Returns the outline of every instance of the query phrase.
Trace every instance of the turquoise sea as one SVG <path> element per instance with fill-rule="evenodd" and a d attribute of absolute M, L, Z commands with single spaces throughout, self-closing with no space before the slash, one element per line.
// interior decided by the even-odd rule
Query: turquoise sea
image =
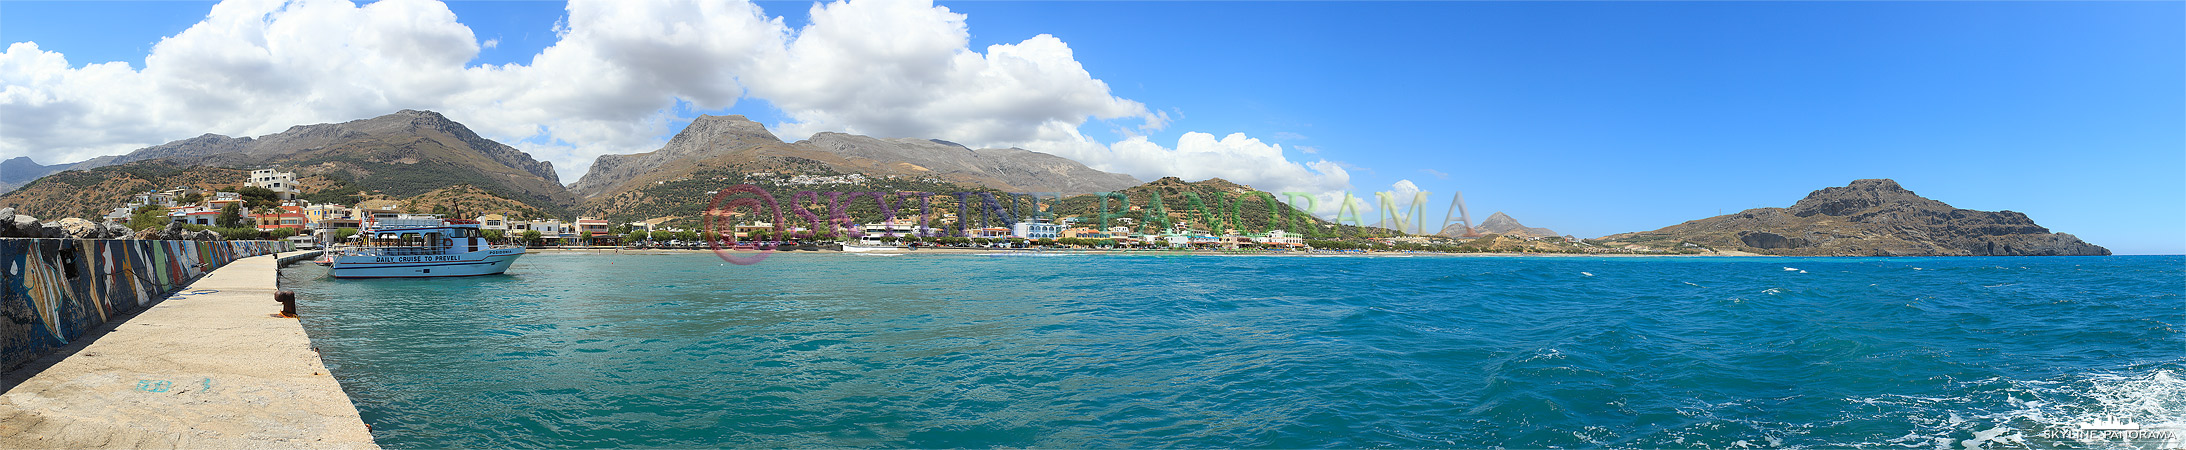
<path fill-rule="evenodd" d="M 390 448 L 498 447 L 1298 447 L 1979 448 L 2182 448 L 2186 442 L 2186 259 L 2177 256 L 1936 258 L 1258 257 L 1252 256 L 778 254 L 755 266 L 728 265 L 712 255 L 533 254 L 504 276 L 445 279 L 332 280 L 308 263 L 284 270 L 313 340 L 383 446 Z M 2079 424 L 2099 421 L 2138 425 L 2136 431 L 2084 431 Z"/>

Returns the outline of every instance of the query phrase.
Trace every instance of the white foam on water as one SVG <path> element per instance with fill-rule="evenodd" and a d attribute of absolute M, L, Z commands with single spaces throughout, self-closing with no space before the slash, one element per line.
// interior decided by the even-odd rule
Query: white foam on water
<path fill-rule="evenodd" d="M 2174 369 L 2153 369 L 2140 373 L 2093 373 L 2048 380 L 2008 380 L 1996 378 L 1962 382 L 1971 394 L 1944 398 L 1892 395 L 1846 400 L 1866 411 L 1885 411 L 1917 427 L 1907 435 L 1885 441 L 1844 445 L 1851 446 L 1930 447 L 1945 450 L 2067 447 L 2173 449 L 2186 448 L 2186 380 Z M 1876 420 L 1875 416 L 1855 420 Z"/>

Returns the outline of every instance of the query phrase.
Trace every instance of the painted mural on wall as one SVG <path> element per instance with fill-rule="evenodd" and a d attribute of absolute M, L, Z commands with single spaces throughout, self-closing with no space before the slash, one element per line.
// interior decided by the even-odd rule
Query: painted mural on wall
<path fill-rule="evenodd" d="M 114 316 L 135 311 L 177 291 L 200 275 L 240 258 L 292 250 L 291 244 L 281 241 L 181 241 L 145 240 L 7 239 L 0 239 L 0 369 L 11 368 L 69 343 Z"/>

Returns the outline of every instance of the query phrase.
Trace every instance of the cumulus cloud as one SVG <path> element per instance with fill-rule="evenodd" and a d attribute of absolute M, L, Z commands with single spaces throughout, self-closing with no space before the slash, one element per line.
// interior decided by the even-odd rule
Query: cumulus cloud
<path fill-rule="evenodd" d="M 574 181 L 600 154 L 648 152 L 659 147 L 673 117 L 672 109 L 679 100 L 704 109 L 731 107 L 746 93 L 737 78 L 778 57 L 788 28 L 748 2 L 664 1 L 637 2 L 571 1 L 565 19 L 554 29 L 560 39 L 524 64 L 487 65 L 465 69 L 463 76 L 470 89 L 448 98 L 437 108 L 486 135 L 514 141 L 514 145 L 554 163 L 565 181 Z"/>
<path fill-rule="evenodd" d="M 154 45 L 141 72 L 117 61 L 71 69 L 61 54 L 40 50 L 35 43 L 13 43 L 0 58 L 0 77 L 8 87 L 0 99 L 0 112 L 10 118 L 0 128 L 0 155 L 36 154 L 48 164 L 114 153 L 208 132 L 238 135 L 266 134 L 294 125 L 368 117 L 410 105 L 426 104 L 464 90 L 462 65 L 479 51 L 472 35 L 442 3 L 394 0 L 359 7 L 343 2 L 306 2 L 230 1 L 215 5 L 204 20 Z"/>
<path fill-rule="evenodd" d="M 796 139 L 821 131 L 840 131 L 884 137 L 941 137 L 972 145 L 1013 145 L 1073 138 L 1060 130 L 1077 128 L 1089 119 L 1140 118 L 1150 127 L 1159 127 L 1166 119 L 1137 102 L 1112 96 L 1106 83 L 1092 77 L 1078 62 L 1068 44 L 1046 33 L 1015 43 L 988 46 L 983 53 L 970 49 L 965 16 L 920 0 L 863 0 L 813 5 L 808 25 L 799 30 L 779 62 L 765 67 L 749 81 L 755 95 L 767 99 L 795 120 L 780 127 L 785 138 Z"/>
<path fill-rule="evenodd" d="M 1295 162 L 1284 157 L 1281 148 L 1237 133 L 1220 139 L 1206 133 L 1185 133 L 1173 149 L 1153 143 L 1139 133 L 1163 130 L 1173 122 L 1170 114 L 1118 96 L 1077 61 L 1070 45 L 1048 34 L 974 50 L 965 16 L 925 0 L 837 1 L 811 6 L 808 24 L 794 30 L 749 1 L 653 0 L 638 2 L 574 0 L 553 30 L 559 40 L 522 63 L 470 66 L 482 49 L 499 47 L 499 39 L 481 40 L 443 4 L 432 0 L 385 0 L 360 6 L 345 0 L 230 0 L 217 4 L 202 21 L 154 46 L 141 71 L 120 62 L 72 66 L 64 56 L 28 42 L 10 44 L 0 58 L 0 157 L 31 155 L 48 164 L 118 153 L 204 133 L 256 137 L 294 125 L 355 120 L 407 109 L 432 109 L 555 164 L 565 182 L 575 180 L 599 154 L 649 152 L 662 143 L 681 103 L 700 109 L 725 109 L 745 98 L 764 98 L 785 114 L 777 134 L 793 140 L 821 131 L 946 139 L 977 147 L 1019 147 L 1073 158 L 1097 168 L 1140 176 L 1221 177 L 1271 191 L 1300 191 L 1322 196 L 1350 188 L 1347 169 L 1331 161 Z M 1101 120 L 1128 137 L 1107 145 L 1082 135 L 1082 126 Z"/>
<path fill-rule="evenodd" d="M 1401 179 L 1391 185 L 1392 191 L 1400 203 L 1409 201 L 1414 195 L 1422 191 L 1416 184 L 1408 179 Z"/>
<path fill-rule="evenodd" d="M 1071 151 L 1057 154 L 1082 161 L 1097 169 L 1130 174 L 1143 178 L 1174 176 L 1190 181 L 1219 178 L 1271 192 L 1306 192 L 1316 197 L 1313 207 L 1315 214 L 1334 214 L 1342 202 L 1342 192 L 1351 187 L 1349 173 L 1340 164 L 1326 160 L 1303 163 L 1291 161 L 1283 155 L 1281 145 L 1267 143 L 1238 132 L 1219 139 L 1209 133 L 1187 132 L 1180 137 L 1174 148 L 1165 147 L 1144 137 L 1132 137 L 1104 148 L 1089 145 L 1073 146 L 1059 145 L 1052 147 Z"/>

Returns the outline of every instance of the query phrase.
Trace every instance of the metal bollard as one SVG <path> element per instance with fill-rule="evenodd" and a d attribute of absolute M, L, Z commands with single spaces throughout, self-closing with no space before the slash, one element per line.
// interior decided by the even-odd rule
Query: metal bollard
<path fill-rule="evenodd" d="M 292 291 L 284 290 L 279 290 L 274 294 L 274 299 L 283 305 L 281 313 L 281 317 L 297 317 L 295 299 L 295 295 Z"/>

